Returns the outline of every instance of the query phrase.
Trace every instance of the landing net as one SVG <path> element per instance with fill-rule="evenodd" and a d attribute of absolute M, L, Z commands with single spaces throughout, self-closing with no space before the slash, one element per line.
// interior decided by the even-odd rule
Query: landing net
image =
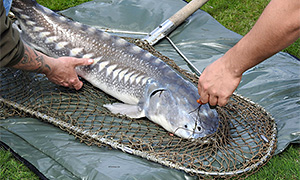
<path fill-rule="evenodd" d="M 168 166 L 202 178 L 238 178 L 245 177 L 255 172 L 270 159 L 276 148 L 276 125 L 274 119 L 260 106 L 241 96 L 234 94 L 227 105 L 221 108 L 217 107 L 220 119 L 220 123 L 217 132 L 207 137 L 193 141 L 180 138 L 166 131 L 161 127 L 145 118 L 137 120 L 122 116 L 113 115 L 102 105 L 118 101 L 86 82 L 81 90 L 77 91 L 58 86 L 48 81 L 44 75 L 3 68 L 0 72 L 0 117 L 5 118 L 14 116 L 27 117 L 34 117 L 52 124 L 73 135 L 81 141 L 89 145 L 107 146 Z M 179 68 L 173 61 L 157 52 L 153 47 L 142 41 L 131 39 L 131 41 L 162 59 L 176 70 L 196 84 L 197 77 Z"/>

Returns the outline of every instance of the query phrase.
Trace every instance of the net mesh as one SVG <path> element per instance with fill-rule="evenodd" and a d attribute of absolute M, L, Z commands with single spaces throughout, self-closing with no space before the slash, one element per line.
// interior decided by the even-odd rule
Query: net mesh
<path fill-rule="evenodd" d="M 220 178 L 245 177 L 251 174 L 268 161 L 273 154 L 276 147 L 276 125 L 274 119 L 260 106 L 241 96 L 234 94 L 227 105 L 221 108 L 217 107 L 220 119 L 219 127 L 216 133 L 206 137 L 192 141 L 180 138 L 166 131 L 161 127 L 145 118 L 137 120 L 111 113 L 102 105 L 118 101 L 86 82 L 81 90 L 77 91 L 59 86 L 52 83 L 43 75 L 6 68 L 2 68 L 0 75 L 1 82 L 0 89 L 1 94 L 0 101 L 1 110 L 0 114 L 2 119 L 13 116 L 29 117 L 35 117 L 55 125 L 72 134 L 81 141 L 89 145 L 109 146 L 147 159 L 203 178 Z M 176 70 L 196 84 L 197 77 L 179 68 L 173 61 L 157 52 L 152 46 L 140 40 L 128 39 L 162 59 Z"/>

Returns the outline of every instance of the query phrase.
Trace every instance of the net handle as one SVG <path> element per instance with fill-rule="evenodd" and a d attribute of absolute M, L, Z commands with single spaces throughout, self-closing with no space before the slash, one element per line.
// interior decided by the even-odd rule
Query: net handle
<path fill-rule="evenodd" d="M 166 36 L 171 32 L 187 18 L 197 10 L 205 4 L 208 0 L 193 0 L 190 2 L 172 16 L 157 27 L 150 33 L 145 37 L 142 39 L 145 40 L 151 45 L 153 45 L 155 44 Z"/>
<path fill-rule="evenodd" d="M 193 0 L 190 2 L 185 6 L 177 12 L 171 17 L 168 19 L 173 22 L 176 27 L 179 25 L 187 18 L 197 10 L 205 4 L 208 0 Z"/>

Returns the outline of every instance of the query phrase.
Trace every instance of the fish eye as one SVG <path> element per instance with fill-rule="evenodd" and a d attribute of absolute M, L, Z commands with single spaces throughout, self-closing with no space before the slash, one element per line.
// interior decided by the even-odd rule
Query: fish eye
<path fill-rule="evenodd" d="M 183 126 L 186 128 L 188 128 L 188 126 L 186 125 Z"/>
<path fill-rule="evenodd" d="M 201 126 L 197 126 L 198 131 L 201 131 L 202 127 L 201 129 Z"/>

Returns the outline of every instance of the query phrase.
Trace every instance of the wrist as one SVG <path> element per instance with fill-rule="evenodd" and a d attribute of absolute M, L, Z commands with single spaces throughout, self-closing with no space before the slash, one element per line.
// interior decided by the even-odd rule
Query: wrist
<path fill-rule="evenodd" d="M 51 57 L 49 57 L 41 53 L 38 54 L 38 55 L 41 60 L 40 63 L 41 61 L 40 66 L 40 73 L 42 73 L 46 75 L 47 75 L 51 74 L 52 70 L 54 67 L 53 68 L 54 63 L 53 62 L 55 59 Z"/>
<path fill-rule="evenodd" d="M 239 53 L 234 52 L 234 49 L 231 49 L 223 55 L 219 60 L 226 70 L 226 71 L 230 73 L 232 77 L 238 77 L 242 76 L 242 75 L 246 69 L 243 67 L 241 62 L 240 61 L 241 58 L 240 57 L 238 54 Z"/>
<path fill-rule="evenodd" d="M 240 40 L 236 45 L 226 52 L 222 58 L 222 61 L 224 61 L 225 67 L 231 72 L 233 76 L 238 77 L 242 76 L 245 71 L 262 61 L 263 58 L 260 56 L 261 52 L 261 50 L 253 43 L 251 44 L 248 38 L 246 36 Z"/>

